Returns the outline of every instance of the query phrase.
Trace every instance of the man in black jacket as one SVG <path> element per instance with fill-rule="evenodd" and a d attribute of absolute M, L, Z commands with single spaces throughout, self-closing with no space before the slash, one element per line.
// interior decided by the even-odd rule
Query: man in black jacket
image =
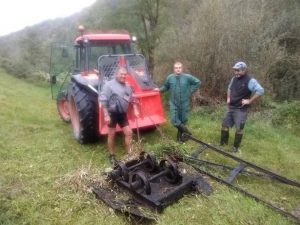
<path fill-rule="evenodd" d="M 240 145 L 243 135 L 243 131 L 245 124 L 250 108 L 250 104 L 261 95 L 264 93 L 264 90 L 258 82 L 253 78 L 246 73 L 247 65 L 243 62 L 238 62 L 233 66 L 235 76 L 232 78 L 227 91 L 227 102 L 228 106 L 222 122 L 221 136 L 220 145 L 228 145 L 229 133 L 229 127 L 235 125 L 236 129 L 235 137 L 233 146 L 229 150 L 229 152 L 236 152 Z"/>

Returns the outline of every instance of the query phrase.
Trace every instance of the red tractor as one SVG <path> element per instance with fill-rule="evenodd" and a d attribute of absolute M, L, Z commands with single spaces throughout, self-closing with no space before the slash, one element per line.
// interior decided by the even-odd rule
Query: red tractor
<path fill-rule="evenodd" d="M 153 91 L 156 86 L 149 72 L 146 60 L 142 55 L 133 53 L 131 45 L 133 41 L 130 35 L 127 31 L 113 32 L 115 31 L 106 32 L 84 33 L 84 29 L 81 25 L 79 28 L 81 35 L 76 39 L 74 43 L 58 42 L 52 43 L 51 48 L 50 73 L 51 83 L 52 98 L 57 100 L 57 105 L 58 111 L 63 121 L 67 122 L 71 122 L 75 138 L 81 143 L 86 143 L 94 141 L 101 135 L 107 134 L 108 130 L 107 126 L 104 121 L 104 118 L 99 98 L 103 85 L 108 81 L 115 78 L 118 69 L 120 66 L 127 68 L 128 74 L 126 82 L 131 86 L 139 103 L 140 118 L 136 119 L 133 115 L 131 106 L 128 111 L 128 118 L 131 129 L 143 129 L 154 128 L 158 125 L 165 122 L 166 120 L 161 99 L 159 92 Z M 122 131 L 118 126 L 116 131 Z"/>

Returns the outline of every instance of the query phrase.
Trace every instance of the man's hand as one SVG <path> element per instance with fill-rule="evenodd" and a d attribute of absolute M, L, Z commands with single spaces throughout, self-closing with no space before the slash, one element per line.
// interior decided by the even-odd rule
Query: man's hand
<path fill-rule="evenodd" d="M 139 112 L 138 110 L 134 110 L 134 114 L 136 118 L 138 118 L 140 113 Z"/>
<path fill-rule="evenodd" d="M 152 90 L 157 91 L 159 92 L 159 88 L 155 88 Z"/>
<path fill-rule="evenodd" d="M 230 102 L 230 98 L 228 96 L 227 100 L 227 104 L 231 103 Z"/>
<path fill-rule="evenodd" d="M 247 105 L 251 104 L 250 103 L 250 99 L 242 99 L 242 106 Z"/>
<path fill-rule="evenodd" d="M 106 124 L 110 124 L 111 119 L 109 115 L 105 116 L 104 115 L 104 120 Z"/>

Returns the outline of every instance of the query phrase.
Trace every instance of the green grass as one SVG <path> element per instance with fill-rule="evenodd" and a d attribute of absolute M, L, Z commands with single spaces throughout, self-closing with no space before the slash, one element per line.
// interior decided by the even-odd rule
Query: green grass
<path fill-rule="evenodd" d="M 90 182 L 94 179 L 100 179 L 105 169 L 111 167 L 109 163 L 105 137 L 100 138 L 95 144 L 81 145 L 74 139 L 70 125 L 62 122 L 58 114 L 55 101 L 51 100 L 51 92 L 48 86 L 37 86 L 19 80 L 0 72 L 0 206 L 0 224 L 131 224 L 136 222 L 120 213 L 115 212 L 95 198 L 83 181 Z M 166 208 L 163 213 L 157 216 L 156 224 L 284 224 L 293 224 L 291 221 L 265 206 L 207 177 L 208 182 L 213 186 L 214 191 L 210 196 L 206 196 L 201 193 L 186 195 L 176 203 Z M 294 134 L 289 127 L 274 127 L 269 117 L 258 112 L 251 114 L 245 129 L 241 150 L 235 155 L 292 179 L 299 181 L 300 175 L 297 169 L 300 164 L 299 137 Z M 241 176 L 234 182 L 243 187 L 247 187 L 255 193 L 281 205 L 291 212 L 300 200 L 299 190 L 268 181 L 252 177 Z M 201 107 L 192 111 L 188 126 L 193 132 L 194 136 L 206 142 L 213 143 L 218 141 L 220 133 L 220 124 L 225 108 L 221 108 L 212 111 L 208 108 Z M 197 149 L 199 145 L 190 141 L 183 145 L 179 145 L 174 142 L 176 131 L 168 122 L 160 127 L 167 137 L 168 141 L 161 137 L 158 130 L 141 133 L 143 146 L 146 151 L 153 151 L 156 155 L 161 156 L 171 142 L 179 150 L 189 153 Z M 208 150 L 203 153 L 203 158 L 230 164 L 235 163 Z M 123 138 L 120 133 L 116 139 L 116 152 L 117 158 L 123 157 L 125 153 Z M 234 131 L 230 130 L 231 142 L 233 142 Z M 220 176 L 226 176 L 225 172 L 220 172 Z"/>

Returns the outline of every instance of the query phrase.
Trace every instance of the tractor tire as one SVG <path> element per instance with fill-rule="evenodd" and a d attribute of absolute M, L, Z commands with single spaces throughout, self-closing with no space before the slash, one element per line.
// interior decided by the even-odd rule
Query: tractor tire
<path fill-rule="evenodd" d="M 69 123 L 71 122 L 70 113 L 69 109 L 68 102 L 67 100 L 59 99 L 57 99 L 57 107 L 59 114 L 61 118 L 64 122 Z"/>
<path fill-rule="evenodd" d="M 69 123 L 71 122 L 70 115 L 70 113 L 67 98 L 67 90 L 63 90 L 59 92 L 57 98 L 57 108 L 60 116 L 63 121 Z"/>
<path fill-rule="evenodd" d="M 98 107 L 97 96 L 92 94 L 86 90 L 75 83 L 71 82 L 68 89 L 68 99 L 70 115 L 73 131 L 76 140 L 82 144 L 93 142 L 97 140 L 99 131 L 98 130 L 99 125 L 98 118 Z"/>

